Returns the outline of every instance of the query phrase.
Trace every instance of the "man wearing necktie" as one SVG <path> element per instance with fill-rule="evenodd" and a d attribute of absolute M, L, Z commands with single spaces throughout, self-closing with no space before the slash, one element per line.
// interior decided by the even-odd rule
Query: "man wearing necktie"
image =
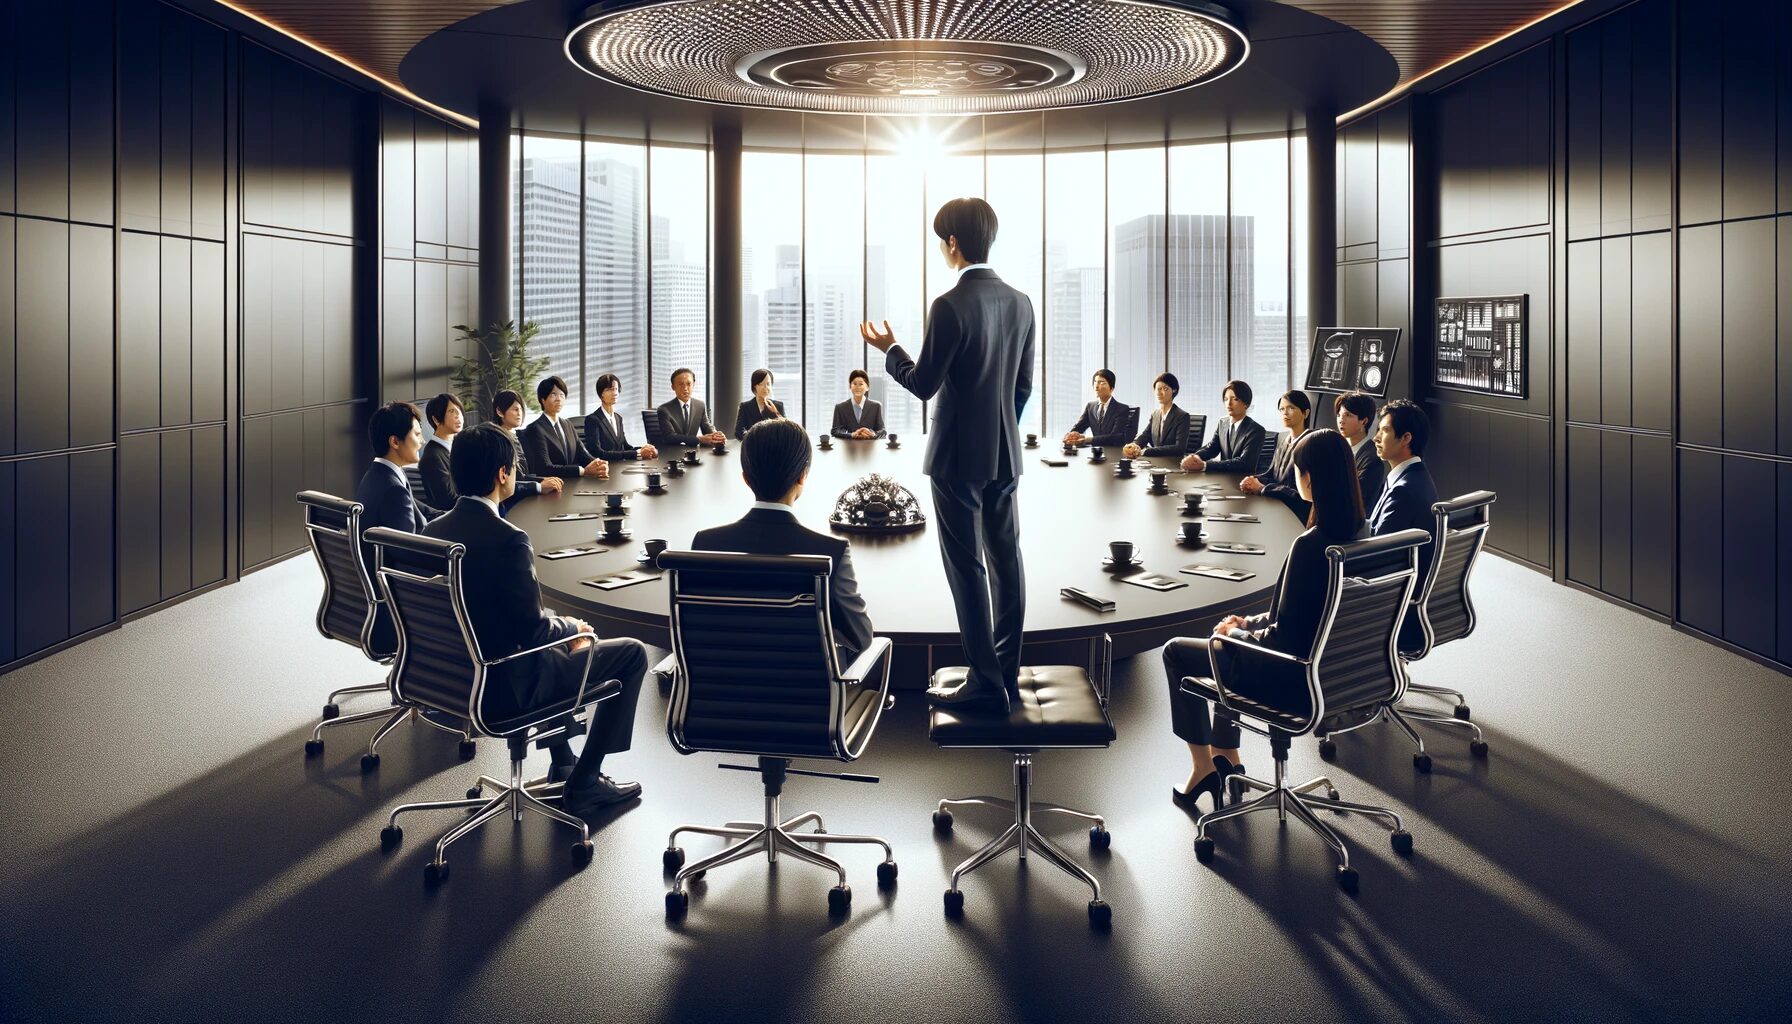
<path fill-rule="evenodd" d="M 690 446 L 725 443 L 727 437 L 709 421 L 704 403 L 693 397 L 695 377 L 692 369 L 681 367 L 672 372 L 671 382 L 675 397 L 657 409 L 662 434 L 668 443 Z"/>

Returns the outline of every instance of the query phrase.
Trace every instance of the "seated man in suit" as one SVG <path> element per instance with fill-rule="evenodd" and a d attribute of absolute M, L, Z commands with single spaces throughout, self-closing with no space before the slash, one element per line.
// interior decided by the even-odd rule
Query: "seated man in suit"
<path fill-rule="evenodd" d="M 442 393 L 429 400 L 424 411 L 432 431 L 432 436 L 419 457 L 419 469 L 429 503 L 439 508 L 451 508 L 458 497 L 451 475 L 451 453 L 453 441 L 463 428 L 464 422 L 463 408 L 458 398 L 450 393 Z M 505 510 L 519 498 L 542 493 L 558 493 L 562 485 L 558 476 L 545 479 L 518 479 L 515 497 L 505 506 Z"/>
<path fill-rule="evenodd" d="M 831 435 L 843 439 L 879 439 L 886 435 L 882 403 L 866 398 L 869 388 L 868 373 L 862 369 L 853 369 L 849 375 L 849 387 L 852 397 L 837 404 L 834 408 Z"/>
<path fill-rule="evenodd" d="M 1222 396 L 1227 408 L 1228 418 L 1220 423 L 1209 443 L 1183 459 L 1180 468 L 1192 472 L 1215 472 L 1256 473 L 1260 465 L 1265 430 L 1246 414 L 1253 398 L 1249 383 L 1235 379 L 1227 382 L 1222 391 Z"/>
<path fill-rule="evenodd" d="M 1173 373 L 1163 372 L 1154 379 L 1154 391 L 1158 404 L 1149 422 L 1136 438 L 1127 443 L 1121 452 L 1125 458 L 1168 456 L 1173 457 L 1181 455 L 1188 450 L 1189 414 L 1174 403 L 1179 390 L 1179 381 Z"/>
<path fill-rule="evenodd" d="M 1096 399 L 1087 404 L 1081 416 L 1063 438 L 1064 444 L 1112 447 L 1122 446 L 1128 442 L 1134 409 L 1111 398 L 1118 379 L 1111 369 L 1104 368 L 1096 370 L 1091 380 Z"/>
<path fill-rule="evenodd" d="M 804 528 L 797 520 L 791 507 L 803 491 L 811 461 L 811 442 L 802 427 L 787 418 L 763 421 L 749 431 L 740 448 L 742 475 L 756 499 L 748 513 L 734 523 L 697 532 L 691 549 L 768 555 L 819 554 L 830 556 L 833 563 L 830 585 L 831 619 L 842 669 L 872 642 L 873 631 L 863 598 L 859 593 L 847 540 Z"/>
<path fill-rule="evenodd" d="M 551 376 L 538 383 L 537 392 L 543 415 L 522 429 L 520 436 L 528 464 L 534 473 L 544 477 L 558 477 L 564 480 L 575 480 L 581 477 L 607 478 L 607 464 L 603 459 L 592 457 L 579 439 L 578 432 L 559 417 L 567 395 L 567 386 L 559 376 Z"/>
<path fill-rule="evenodd" d="M 1352 446 L 1362 496 L 1365 508 L 1373 508 L 1378 500 L 1386 478 L 1386 468 L 1379 456 L 1371 435 L 1376 420 L 1374 400 L 1360 391 L 1337 395 L 1334 401 L 1334 411 L 1340 432 Z"/>
<path fill-rule="evenodd" d="M 420 413 L 413 404 L 394 401 L 376 410 L 369 420 L 368 433 L 375 455 L 374 463 L 365 472 L 358 485 L 355 500 L 363 506 L 362 528 L 383 527 L 413 533 L 419 532 L 425 522 L 441 514 L 441 510 L 415 502 L 404 468 L 418 463 L 423 442 L 419 423 Z"/>
<path fill-rule="evenodd" d="M 1435 484 L 1421 457 L 1429 436 L 1428 417 L 1416 403 L 1400 398 L 1384 405 L 1373 441 L 1379 455 L 1389 467 L 1384 488 L 1368 513 L 1368 526 L 1373 535 L 1379 536 L 1414 528 L 1422 529 L 1431 535 L 1432 542 L 1418 549 L 1419 584 L 1425 579 L 1438 538 L 1432 506 L 1439 500 Z M 1404 651 L 1422 646 L 1421 627 L 1410 609 L 1401 627 L 1399 646 Z"/>
<path fill-rule="evenodd" d="M 494 659 L 576 634 L 592 634 L 591 626 L 579 620 L 550 614 L 543 606 L 534 568 L 535 556 L 527 533 L 499 517 L 498 506 L 515 492 L 515 450 L 509 438 L 494 425 L 482 425 L 462 435 L 453 447 L 452 472 L 460 497 L 452 510 L 431 522 L 423 531 L 426 536 L 465 545 L 462 567 L 468 615 L 485 657 Z M 615 781 L 602 772 L 604 756 L 629 749 L 638 696 L 647 665 L 647 649 L 638 641 L 628 638 L 599 641 L 587 678 L 584 674 L 585 654 L 594 637 L 495 666 L 487 677 L 487 705 L 496 716 L 519 713 L 576 696 L 583 679 L 593 686 L 612 678 L 621 680 L 622 692 L 596 706 L 582 754 L 576 761 L 565 739 L 550 748 L 554 766 L 551 778 L 565 781 L 562 806 L 570 813 L 587 817 L 599 808 L 639 796 L 639 783 Z"/>
<path fill-rule="evenodd" d="M 623 418 L 614 408 L 623 388 L 620 378 L 612 373 L 604 373 L 597 379 L 596 388 L 600 401 L 600 408 L 586 416 L 584 427 L 586 449 L 607 462 L 656 459 L 658 455 L 656 447 L 651 444 L 634 447 L 627 438 Z"/>
<path fill-rule="evenodd" d="M 668 443 L 691 446 L 724 443 L 727 437 L 709 421 L 704 401 L 693 397 L 695 379 L 694 371 L 681 366 L 673 372 L 670 381 L 675 397 L 657 408 L 661 432 Z"/>

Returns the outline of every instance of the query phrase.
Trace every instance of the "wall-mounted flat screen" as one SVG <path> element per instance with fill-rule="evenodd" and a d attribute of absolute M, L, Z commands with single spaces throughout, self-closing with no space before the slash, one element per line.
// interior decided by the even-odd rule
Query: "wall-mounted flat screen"
<path fill-rule="evenodd" d="M 1436 386 L 1519 399 L 1526 397 L 1528 352 L 1526 343 L 1527 295 L 1439 298 L 1436 302 L 1433 382 Z"/>
<path fill-rule="evenodd" d="M 1401 332 L 1399 328 L 1322 327 L 1315 330 L 1306 384 L 1308 391 L 1337 392 L 1361 391 L 1375 398 L 1385 398 Z"/>

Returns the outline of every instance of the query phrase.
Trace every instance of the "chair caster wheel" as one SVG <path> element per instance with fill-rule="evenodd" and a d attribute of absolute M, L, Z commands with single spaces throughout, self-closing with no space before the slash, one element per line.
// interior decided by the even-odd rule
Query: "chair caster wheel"
<path fill-rule="evenodd" d="M 1335 758 L 1337 748 L 1335 742 L 1329 739 L 1319 741 L 1318 751 L 1321 758 L 1329 762 Z"/>
<path fill-rule="evenodd" d="M 844 915 L 849 911 L 851 903 L 851 886 L 839 885 L 830 889 L 828 893 L 828 907 L 830 915 Z"/>
<path fill-rule="evenodd" d="M 590 864 L 593 858 L 594 849 L 593 844 L 588 840 L 574 843 L 571 848 L 571 859 L 575 870 L 580 869 Z"/>
<path fill-rule="evenodd" d="M 944 892 L 944 909 L 947 916 L 956 918 L 962 916 L 964 904 L 964 895 L 961 890 L 949 889 Z"/>
<path fill-rule="evenodd" d="M 688 911 L 689 905 L 689 894 L 682 891 L 669 891 L 665 897 L 666 913 L 668 919 L 682 919 Z"/>
<path fill-rule="evenodd" d="M 305 753 L 308 758 L 320 755 L 324 749 L 324 744 L 322 740 L 308 740 L 305 744 Z"/>
<path fill-rule="evenodd" d="M 382 852 L 387 852 L 399 845 L 402 840 L 402 828 L 398 826 L 387 826 L 382 829 L 380 835 L 380 845 Z"/>
<path fill-rule="evenodd" d="M 321 718 L 325 720 L 330 720 L 339 717 L 340 713 L 339 705 L 332 703 L 328 703 L 323 706 Z"/>
<path fill-rule="evenodd" d="M 1337 874 L 1339 886 L 1345 892 L 1353 895 L 1357 893 L 1359 888 L 1359 877 L 1357 872 L 1354 868 L 1346 867 L 1340 867 Z"/>
<path fill-rule="evenodd" d="M 662 862 L 666 871 L 675 872 L 684 865 L 686 858 L 683 848 L 673 847 L 664 851 L 662 855 Z"/>
<path fill-rule="evenodd" d="M 363 755 L 360 761 L 360 769 L 363 774 L 370 773 L 377 769 L 380 762 L 380 756 L 376 753 L 368 753 Z"/>
<path fill-rule="evenodd" d="M 932 817 L 933 825 L 936 831 L 948 832 L 952 829 L 954 820 L 951 812 L 946 810 L 935 811 Z"/>
<path fill-rule="evenodd" d="M 1413 838 L 1410 832 L 1402 828 L 1391 833 L 1390 838 L 1393 850 L 1401 856 L 1410 857 L 1413 851 Z"/>
<path fill-rule="evenodd" d="M 1102 850 L 1110 849 L 1111 841 L 1111 832 L 1099 825 L 1090 827 L 1089 834 L 1091 849 Z"/>
<path fill-rule="evenodd" d="M 876 874 L 879 888 L 887 890 L 893 887 L 898 876 L 898 866 L 894 861 L 880 863 L 877 867 Z"/>
<path fill-rule="evenodd" d="M 1088 905 L 1088 912 L 1091 925 L 1098 928 L 1105 928 L 1111 925 L 1112 914 L 1110 905 L 1100 900 L 1092 900 Z"/>
<path fill-rule="evenodd" d="M 1471 716 L 1471 710 L 1469 706 L 1465 704 L 1458 704 L 1452 710 L 1452 714 L 1456 719 L 1463 720 L 1469 720 Z"/>
<path fill-rule="evenodd" d="M 443 883 L 449 878 L 449 865 L 446 861 L 438 863 L 433 861 L 426 865 L 424 876 L 426 885 L 434 887 Z"/>
<path fill-rule="evenodd" d="M 1215 842 L 1210 838 L 1202 837 L 1195 841 L 1194 848 L 1197 859 L 1200 863 L 1209 864 L 1215 859 Z"/>
<path fill-rule="evenodd" d="M 477 745 L 476 741 L 470 740 L 463 740 L 459 743 L 458 750 L 458 756 L 461 761 L 468 761 L 473 759 L 477 752 Z"/>
<path fill-rule="evenodd" d="M 479 799 L 483 794 L 482 786 L 473 786 L 466 790 L 466 799 Z"/>
<path fill-rule="evenodd" d="M 1338 801 L 1340 798 L 1340 793 L 1334 786 L 1327 789 L 1327 799 L 1333 801 Z"/>
<path fill-rule="evenodd" d="M 1416 770 L 1422 773 L 1430 773 L 1432 770 L 1432 760 L 1429 754 L 1423 753 L 1413 754 L 1413 765 Z"/>
<path fill-rule="evenodd" d="M 1487 758 L 1489 751 L 1488 744 L 1484 741 L 1480 740 L 1471 741 L 1469 749 L 1472 756 L 1479 758 Z"/>

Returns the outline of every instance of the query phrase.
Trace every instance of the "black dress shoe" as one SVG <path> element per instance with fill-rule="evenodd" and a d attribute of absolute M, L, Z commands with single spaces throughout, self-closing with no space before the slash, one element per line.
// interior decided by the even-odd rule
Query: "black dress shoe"
<path fill-rule="evenodd" d="M 944 707 L 962 707 L 968 709 L 977 708 L 1002 711 L 1007 714 L 1011 709 L 1011 700 L 1005 688 L 979 683 L 966 682 L 950 689 L 929 688 L 926 692 L 926 698 L 932 704 Z"/>
<path fill-rule="evenodd" d="M 633 782 L 619 782 L 602 774 L 594 785 L 576 790 L 563 790 L 562 808 L 575 816 L 585 817 L 611 805 L 638 798 L 641 792 L 641 784 Z"/>
<path fill-rule="evenodd" d="M 1223 806 L 1224 776 L 1218 769 L 1205 775 L 1200 782 L 1186 792 L 1172 788 L 1172 800 L 1186 811 L 1197 816 L 1201 814 L 1197 801 L 1204 792 L 1212 797 L 1213 810 L 1217 811 Z"/>
<path fill-rule="evenodd" d="M 563 783 L 569 780 L 576 766 L 576 762 L 563 764 L 552 764 L 546 776 L 548 783 Z"/>

